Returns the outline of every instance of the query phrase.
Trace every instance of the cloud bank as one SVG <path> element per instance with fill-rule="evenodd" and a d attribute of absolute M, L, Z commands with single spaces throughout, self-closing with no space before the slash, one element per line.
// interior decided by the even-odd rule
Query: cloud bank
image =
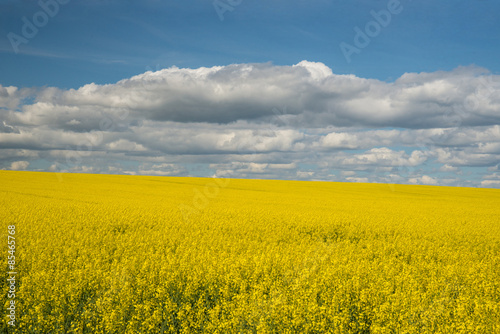
<path fill-rule="evenodd" d="M 148 72 L 108 85 L 89 84 L 77 89 L 0 87 L 0 168 L 11 169 L 154 175 L 211 176 L 402 183 L 419 184 L 500 187 L 498 172 L 500 158 L 500 76 L 491 74 L 485 69 L 472 66 L 430 73 L 406 73 L 392 83 L 348 75 L 338 75 L 322 63 L 303 61 L 293 66 L 278 66 L 271 64 L 241 64 L 193 69 L 169 68 L 154 72 Z"/>

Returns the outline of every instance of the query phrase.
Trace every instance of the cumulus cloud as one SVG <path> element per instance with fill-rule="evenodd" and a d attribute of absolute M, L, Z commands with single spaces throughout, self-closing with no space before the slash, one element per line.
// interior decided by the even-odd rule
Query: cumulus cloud
<path fill-rule="evenodd" d="M 499 120 L 500 102 L 498 95 L 500 88 L 500 76 L 488 74 L 486 70 L 474 67 L 459 68 L 451 72 L 420 73 L 408 73 L 391 83 L 348 75 L 334 74 L 325 64 L 304 61 L 292 66 L 275 66 L 271 64 L 239 64 L 193 69 L 182 69 L 174 67 L 154 72 L 149 72 L 108 85 L 88 84 L 78 89 L 62 90 L 55 88 L 40 89 L 35 103 L 23 106 L 24 114 L 9 114 L 12 123 L 51 125 L 81 131 L 99 128 L 99 120 L 107 117 L 114 119 L 144 119 L 156 121 L 230 123 L 240 120 L 255 121 L 268 121 L 277 115 L 271 111 L 278 106 L 288 106 L 283 116 L 289 116 L 288 122 L 296 126 L 314 127 L 333 126 L 387 126 L 413 128 L 429 128 L 462 125 L 488 125 Z M 16 92 L 15 87 L 2 88 L 0 95 L 15 105 L 17 100 L 7 98 Z"/>
<path fill-rule="evenodd" d="M 461 184 L 456 178 L 461 167 L 477 168 L 477 174 L 463 184 L 496 186 L 495 179 L 481 179 L 483 170 L 500 164 L 500 77 L 478 67 L 461 67 L 449 72 L 407 73 L 392 82 L 336 74 L 322 63 L 303 61 L 293 66 L 278 66 L 271 64 L 239 64 L 192 69 L 174 67 L 154 72 L 148 72 L 108 85 L 89 84 L 77 89 L 65 90 L 53 87 L 31 89 L 0 86 L 0 168 L 36 168 L 59 171 L 102 172 L 159 175 L 198 175 L 199 171 L 188 166 L 203 164 L 201 175 L 298 179 L 318 179 L 360 182 L 394 182 L 428 184 Z"/>
<path fill-rule="evenodd" d="M 500 180 L 485 180 L 481 181 L 481 186 L 485 187 L 500 188 Z"/>
<path fill-rule="evenodd" d="M 458 168 L 447 164 L 446 164 L 442 166 L 441 166 L 439 170 L 443 172 L 453 172 L 458 171 Z"/>
<path fill-rule="evenodd" d="M 360 183 L 369 183 L 369 178 L 365 177 L 346 177 L 346 181 Z"/>
<path fill-rule="evenodd" d="M 414 178 L 410 178 L 409 181 L 410 183 L 417 184 L 430 185 L 434 185 L 438 184 L 438 183 L 436 179 L 432 177 L 427 175 L 422 175 L 424 176 Z"/>
<path fill-rule="evenodd" d="M 5 109 L 16 109 L 20 102 L 23 96 L 22 91 L 18 89 L 19 88 L 13 86 L 5 87 L 1 85 L 0 86 L 0 109 L 4 108 Z"/>
<path fill-rule="evenodd" d="M 348 156 L 344 156 L 340 159 L 337 160 L 344 165 L 359 166 L 367 165 L 376 166 L 413 166 L 421 164 L 427 159 L 425 153 L 418 151 L 413 151 L 410 156 L 403 151 L 394 151 L 388 148 L 385 147 L 381 148 L 374 148 L 361 154 L 352 154 Z"/>
<path fill-rule="evenodd" d="M 11 163 L 10 169 L 13 170 L 26 170 L 29 165 L 29 162 L 27 161 L 18 161 Z"/>

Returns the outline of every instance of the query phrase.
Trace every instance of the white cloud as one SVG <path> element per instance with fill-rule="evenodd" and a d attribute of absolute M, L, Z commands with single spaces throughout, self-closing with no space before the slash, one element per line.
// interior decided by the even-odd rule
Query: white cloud
<path fill-rule="evenodd" d="M 31 91 L 27 89 L 20 89 L 16 87 L 12 86 L 7 87 L 0 85 L 0 108 L 12 109 L 16 109 L 20 103 L 22 98 L 26 97 L 27 94 Z"/>
<path fill-rule="evenodd" d="M 356 134 L 352 134 L 343 132 L 344 133 L 338 133 L 332 132 L 321 138 L 320 142 L 322 146 L 327 148 L 350 149 L 355 149 L 360 147 L 358 140 L 358 136 Z"/>
<path fill-rule="evenodd" d="M 458 171 L 458 168 L 456 167 L 451 166 L 447 164 L 446 164 L 441 167 L 440 168 L 439 170 L 443 172 L 454 172 Z"/>
<path fill-rule="evenodd" d="M 500 188 L 500 180 L 484 180 L 482 181 L 481 182 L 481 186 L 485 187 L 489 187 Z"/>
<path fill-rule="evenodd" d="M 346 180 L 350 182 L 363 183 L 368 183 L 370 182 L 368 178 L 366 177 L 347 177 Z"/>
<path fill-rule="evenodd" d="M 314 176 L 315 173 L 312 171 L 297 171 L 296 174 L 297 178 L 302 179 L 309 179 Z"/>
<path fill-rule="evenodd" d="M 115 141 L 114 141 L 106 145 L 105 144 L 105 148 L 111 151 L 146 151 L 146 149 L 143 145 L 135 143 L 125 139 L 120 139 Z"/>
<path fill-rule="evenodd" d="M 358 166 L 366 165 L 375 166 L 415 166 L 421 164 L 427 160 L 426 154 L 422 151 L 416 150 L 411 153 L 411 155 L 407 155 L 404 151 L 395 151 L 383 146 L 382 148 L 374 148 L 363 153 L 359 154 L 352 154 L 347 157 L 343 157 L 341 160 L 343 165 Z"/>
<path fill-rule="evenodd" d="M 488 175 L 484 176 L 485 179 L 493 180 L 492 179 L 496 180 L 500 180 L 500 173 L 496 172 L 495 173 Z"/>
<path fill-rule="evenodd" d="M 409 181 L 411 183 L 416 184 L 433 185 L 437 185 L 438 183 L 438 181 L 434 178 L 427 175 L 422 175 L 424 176 L 414 178 L 410 178 Z"/>
<path fill-rule="evenodd" d="M 10 167 L 11 170 L 26 170 L 30 163 L 27 161 L 15 161 L 17 162 L 13 162 Z"/>
<path fill-rule="evenodd" d="M 294 68 L 301 67 L 305 68 L 309 73 L 312 80 L 319 81 L 324 80 L 332 76 L 333 75 L 332 70 L 322 63 L 305 61 L 302 61 L 296 65 L 293 65 Z"/>

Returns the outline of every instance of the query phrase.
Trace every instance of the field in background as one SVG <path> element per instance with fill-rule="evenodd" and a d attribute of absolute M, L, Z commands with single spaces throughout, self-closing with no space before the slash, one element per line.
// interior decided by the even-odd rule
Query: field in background
<path fill-rule="evenodd" d="M 7 295 L 7 225 L 16 225 L 16 255 L 18 271 L 16 301 L 17 329 L 16 333 L 432 333 L 500 333 L 500 191 L 492 189 L 289 181 L 221 180 L 190 178 L 64 174 L 0 171 L 0 218 L 3 238 L 0 257 L 3 270 L 0 284 L 3 296 Z M 6 332 L 8 299 L 3 298 L 1 332 Z"/>

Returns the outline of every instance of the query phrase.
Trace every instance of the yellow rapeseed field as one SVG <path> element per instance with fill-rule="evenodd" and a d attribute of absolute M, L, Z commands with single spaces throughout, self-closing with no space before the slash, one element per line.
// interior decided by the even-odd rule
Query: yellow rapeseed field
<path fill-rule="evenodd" d="M 407 333 L 500 333 L 500 190 L 488 189 L 346 183 L 70 174 L 0 171 L 0 212 L 3 240 L 1 249 L 3 306 L 0 333 Z M 15 327 L 9 325 L 9 294 L 8 234 L 15 228 Z"/>

